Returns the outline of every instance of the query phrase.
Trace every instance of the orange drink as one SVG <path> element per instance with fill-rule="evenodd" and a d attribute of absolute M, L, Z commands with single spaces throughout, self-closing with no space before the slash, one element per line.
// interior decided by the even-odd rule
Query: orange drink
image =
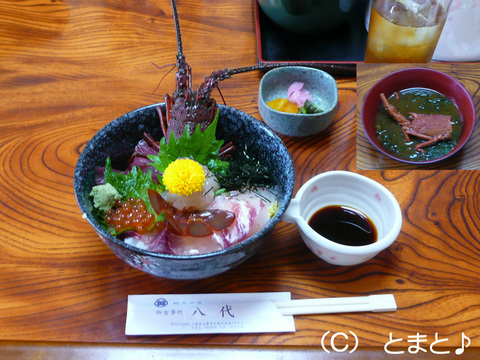
<path fill-rule="evenodd" d="M 373 0 L 371 12 L 365 62 L 390 63 L 398 62 L 423 63 L 431 61 L 434 51 L 447 17 L 450 0 Z"/>

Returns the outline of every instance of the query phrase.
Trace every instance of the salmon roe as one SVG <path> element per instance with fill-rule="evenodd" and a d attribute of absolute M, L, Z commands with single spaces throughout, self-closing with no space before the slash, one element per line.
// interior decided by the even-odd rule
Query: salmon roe
<path fill-rule="evenodd" d="M 155 216 L 153 214 L 149 213 L 143 200 L 141 199 L 136 199 L 132 197 L 124 201 L 118 200 L 112 209 L 108 210 L 105 216 L 105 220 L 108 225 L 115 228 L 118 233 L 125 230 L 132 230 L 136 231 L 140 234 L 144 234 L 153 224 L 155 220 Z"/>

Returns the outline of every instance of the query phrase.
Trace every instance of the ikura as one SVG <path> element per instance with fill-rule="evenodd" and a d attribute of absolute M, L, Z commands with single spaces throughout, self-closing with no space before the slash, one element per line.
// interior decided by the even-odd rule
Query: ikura
<path fill-rule="evenodd" d="M 112 209 L 108 210 L 105 216 L 105 220 L 108 225 L 115 228 L 115 231 L 119 232 L 127 230 L 134 230 L 141 234 L 145 234 L 155 222 L 155 216 L 147 211 L 144 201 L 141 199 L 136 199 L 132 197 L 124 201 L 118 200 Z"/>

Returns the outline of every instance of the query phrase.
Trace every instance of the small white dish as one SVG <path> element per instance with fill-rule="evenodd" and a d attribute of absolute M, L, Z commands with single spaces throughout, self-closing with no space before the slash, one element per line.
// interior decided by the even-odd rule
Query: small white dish
<path fill-rule="evenodd" d="M 347 266 L 359 264 L 372 258 L 392 244 L 400 233 L 402 221 L 402 213 L 398 202 L 391 192 L 381 184 L 367 177 L 349 171 L 329 171 L 316 176 L 309 180 L 301 187 L 284 214 L 281 220 L 297 224 L 302 238 L 309 249 L 321 259 L 331 264 Z M 368 245 L 354 246 L 340 244 L 324 237 L 311 228 L 307 222 L 317 211 L 329 205 L 338 205 L 351 207 L 363 213 L 372 221 L 376 228 L 378 237 L 376 241 Z"/>

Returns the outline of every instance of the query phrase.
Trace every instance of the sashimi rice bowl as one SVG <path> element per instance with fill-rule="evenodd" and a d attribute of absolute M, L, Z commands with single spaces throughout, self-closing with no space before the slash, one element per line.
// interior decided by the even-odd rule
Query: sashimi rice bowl
<path fill-rule="evenodd" d="M 158 113 L 166 106 L 162 103 L 141 108 L 124 115 L 105 126 L 87 143 L 78 160 L 74 177 L 74 188 L 77 201 L 84 216 L 111 250 L 129 265 L 155 276 L 174 279 L 199 279 L 216 275 L 235 267 L 249 258 L 261 247 L 288 206 L 293 192 L 295 178 L 291 157 L 281 139 L 257 119 L 230 107 L 219 105 L 217 115 L 212 123 L 205 129 L 186 130 L 181 136 L 163 136 Z"/>

